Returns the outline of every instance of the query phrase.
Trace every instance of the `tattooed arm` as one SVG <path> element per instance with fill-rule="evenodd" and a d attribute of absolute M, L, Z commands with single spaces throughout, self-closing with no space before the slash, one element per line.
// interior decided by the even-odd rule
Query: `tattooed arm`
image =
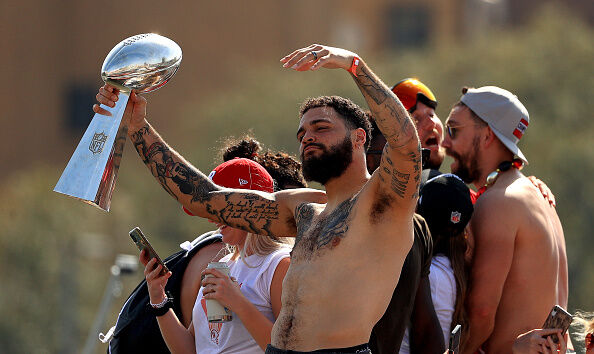
<path fill-rule="evenodd" d="M 395 95 L 367 66 L 362 60 L 353 77 L 364 96 L 379 128 L 387 141 L 377 173 L 382 189 L 397 200 L 409 201 L 413 199 L 413 208 L 418 196 L 421 168 L 421 155 L 420 142 L 414 125 L 407 111 Z"/>
<path fill-rule="evenodd" d="M 309 190 L 279 192 L 274 194 L 241 189 L 230 189 L 217 186 L 206 176 L 188 162 L 178 153 L 169 147 L 166 143 L 146 120 L 146 100 L 133 93 L 130 97 L 124 119 L 130 120 L 128 135 L 142 160 L 162 187 L 171 195 L 195 215 L 203 217 L 257 234 L 283 236 L 295 235 L 296 229 L 293 212 L 295 207 L 295 201 L 309 198 L 318 201 L 321 193 Z M 110 106 L 115 104 L 114 95 L 117 95 L 117 90 L 106 84 L 100 90 L 97 99 L 100 103 Z M 108 112 L 95 104 L 94 111 L 101 114 Z"/>
<path fill-rule="evenodd" d="M 379 180 L 379 188 L 383 196 L 387 197 L 390 202 L 413 209 L 418 195 L 421 167 L 421 159 L 420 144 L 416 130 L 407 112 L 399 100 L 387 86 L 375 75 L 361 59 L 353 77 L 364 97 L 381 132 L 386 138 L 387 144 L 383 154 L 381 164 L 374 176 Z M 327 68 L 341 68 L 346 70 L 350 69 L 356 54 L 347 50 L 314 44 L 308 47 L 299 49 L 288 55 L 281 60 L 286 68 L 292 68 L 299 71 L 310 70 L 316 70 L 322 67 Z"/>

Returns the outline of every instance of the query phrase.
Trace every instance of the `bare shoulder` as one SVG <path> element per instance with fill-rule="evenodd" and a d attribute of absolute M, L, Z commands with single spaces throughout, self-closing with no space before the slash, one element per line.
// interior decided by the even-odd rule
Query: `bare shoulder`
<path fill-rule="evenodd" d="M 327 197 L 325 192 L 320 190 L 308 188 L 299 188 L 297 189 L 292 189 L 280 191 L 275 193 L 276 199 L 280 202 L 285 204 L 289 208 L 294 211 L 296 208 L 305 203 L 325 204 L 327 201 Z"/>
<path fill-rule="evenodd" d="M 215 242 L 201 248 L 191 259 L 190 264 L 198 264 L 202 263 L 202 264 L 206 265 L 210 262 L 217 261 L 226 254 L 220 250 L 224 249 L 224 242 Z"/>
<path fill-rule="evenodd" d="M 289 256 L 283 258 L 278 264 L 275 272 L 280 272 L 284 274 L 288 269 L 289 265 L 290 267 L 290 262 L 291 260 Z"/>
<path fill-rule="evenodd" d="M 275 280 L 280 281 L 281 287 L 282 285 L 282 280 L 283 280 L 290 265 L 291 260 L 290 255 L 286 257 L 281 259 L 274 270 L 273 281 Z"/>
<path fill-rule="evenodd" d="M 474 212 L 471 221 L 471 226 L 474 236 L 478 239 L 489 238 L 495 235 L 499 238 L 506 237 L 515 237 L 518 229 L 523 222 L 527 219 L 532 211 L 531 206 L 531 200 L 537 197 L 536 190 L 526 178 L 521 177 L 517 178 L 499 181 L 493 187 L 488 189 L 477 201 L 474 207 Z"/>
<path fill-rule="evenodd" d="M 184 273 L 184 279 L 188 278 L 188 280 L 193 282 L 197 280 L 197 284 L 201 283 L 200 282 L 200 273 L 205 269 L 209 262 L 217 261 L 225 255 L 225 252 L 222 251 L 224 247 L 224 242 L 216 242 L 205 246 L 198 251 L 191 259 Z"/>
<path fill-rule="evenodd" d="M 527 208 L 525 204 L 536 197 L 542 197 L 535 186 L 525 177 L 518 173 L 518 175 L 512 176 L 505 176 L 497 180 L 497 183 L 486 191 L 477 201 L 475 205 L 475 214 L 480 213 L 484 208 L 491 212 L 516 213 L 521 209 Z"/>

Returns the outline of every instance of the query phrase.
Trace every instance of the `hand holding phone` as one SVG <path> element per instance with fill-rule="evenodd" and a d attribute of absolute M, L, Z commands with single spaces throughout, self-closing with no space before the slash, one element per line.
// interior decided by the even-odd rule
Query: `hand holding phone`
<path fill-rule="evenodd" d="M 129 234 L 133 241 L 136 245 L 140 251 L 146 250 L 148 255 L 149 259 L 156 258 L 157 262 L 155 265 L 155 268 L 159 263 L 162 267 L 160 274 L 165 275 L 169 270 L 153 248 L 147 239 L 139 228 L 136 227 L 130 231 Z"/>
<path fill-rule="evenodd" d="M 556 304 L 552 309 L 547 318 L 542 328 L 545 329 L 561 329 L 563 337 L 564 336 L 572 321 L 573 316 L 564 309 Z M 545 338 L 551 336 L 554 343 L 558 344 L 559 340 L 556 334 L 544 336 L 542 337 Z"/>

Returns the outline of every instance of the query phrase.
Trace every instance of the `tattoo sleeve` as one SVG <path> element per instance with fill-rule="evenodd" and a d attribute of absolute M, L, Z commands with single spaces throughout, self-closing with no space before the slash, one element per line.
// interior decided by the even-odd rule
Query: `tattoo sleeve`
<path fill-rule="evenodd" d="M 169 147 L 149 124 L 129 135 L 142 160 L 162 187 L 177 200 L 186 206 L 190 205 L 201 211 L 199 216 L 206 217 L 212 220 L 257 234 L 274 235 L 274 231 L 271 226 L 280 216 L 278 203 L 262 193 L 251 191 L 240 192 L 227 190 L 216 185 L 205 175 L 194 167 Z M 288 221 L 283 225 L 291 225 Z"/>
<path fill-rule="evenodd" d="M 192 202 L 198 201 L 201 202 L 208 200 L 209 193 L 218 188 L 205 176 L 183 159 L 174 159 L 174 155 L 172 151 L 151 127 L 148 124 L 137 131 L 131 134 L 131 139 L 136 149 L 142 160 L 163 188 L 178 201 L 184 196 L 190 196 Z"/>
<path fill-rule="evenodd" d="M 400 101 L 388 87 L 365 65 L 362 61 L 357 70 L 357 75 L 353 76 L 367 102 L 373 117 L 387 141 L 382 157 L 379 174 L 379 178 L 383 185 L 387 186 L 394 197 L 403 198 L 410 196 L 414 199 L 418 196 L 418 188 L 420 176 L 421 160 L 420 142 L 414 125 L 408 113 Z"/>
<path fill-rule="evenodd" d="M 416 131 L 408 113 L 398 99 L 386 85 L 362 62 L 357 69 L 357 76 L 354 76 L 355 81 L 363 94 L 368 104 L 374 118 L 380 130 L 389 143 L 392 148 L 401 148 L 407 145 L 410 145 L 411 141 L 417 140 Z"/>

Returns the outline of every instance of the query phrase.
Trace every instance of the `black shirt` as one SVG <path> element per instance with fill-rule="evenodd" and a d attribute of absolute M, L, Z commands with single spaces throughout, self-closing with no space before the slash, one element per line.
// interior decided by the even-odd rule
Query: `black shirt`
<path fill-rule="evenodd" d="M 432 239 L 426 221 L 419 214 L 414 214 L 413 218 L 414 226 L 414 242 L 404 262 L 398 283 L 396 287 L 391 300 L 383 316 L 374 327 L 372 331 L 369 343 L 372 353 L 398 353 L 404 334 L 409 322 L 414 305 L 415 296 L 421 278 L 428 276 L 430 269 L 433 248 Z"/>

